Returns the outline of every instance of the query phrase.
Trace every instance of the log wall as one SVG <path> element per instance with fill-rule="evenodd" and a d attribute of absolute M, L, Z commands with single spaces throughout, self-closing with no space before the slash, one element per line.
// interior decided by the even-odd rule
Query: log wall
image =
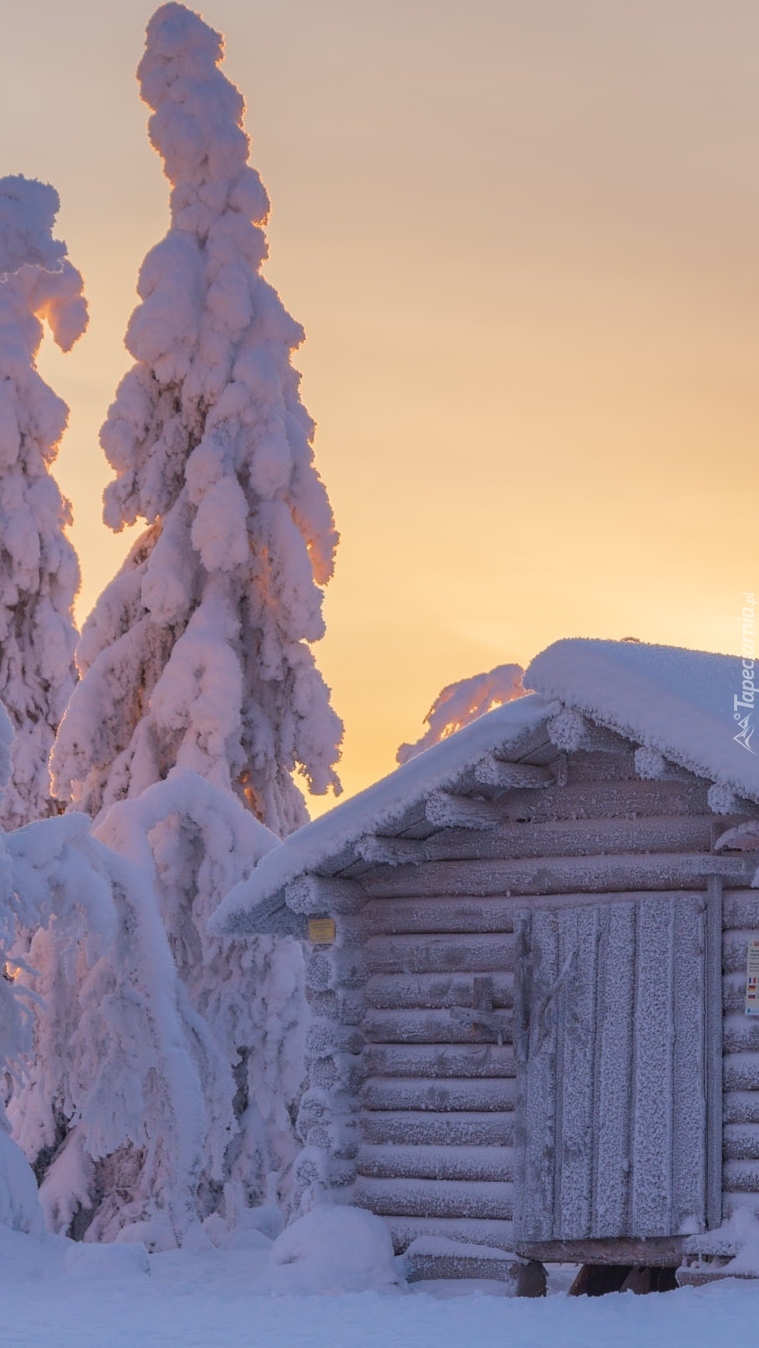
<path fill-rule="evenodd" d="M 393 864 L 393 838 L 366 852 L 389 860 L 363 868 L 361 909 L 337 918 L 337 945 L 312 951 L 308 973 L 312 1012 L 310 1081 L 298 1122 L 305 1147 L 299 1163 L 300 1186 L 322 1185 L 387 1218 L 399 1250 L 418 1234 L 454 1234 L 476 1243 L 511 1248 L 515 1073 L 513 1043 L 513 982 L 516 910 L 544 894 L 554 902 L 625 901 L 647 892 L 706 890 L 708 872 L 720 871 L 723 887 L 724 1060 L 723 1207 L 725 1217 L 738 1206 L 759 1205 L 759 1024 L 742 1013 L 747 940 L 759 934 L 759 892 L 748 888 L 746 857 L 713 855 L 710 848 L 717 834 L 747 815 L 716 819 L 707 807 L 707 783 L 695 779 L 644 781 L 637 779 L 630 753 L 570 753 L 565 785 L 511 790 L 498 801 L 502 822 L 484 833 L 449 827 L 425 839 L 397 839 L 398 864 Z M 450 1012 L 471 1006 L 480 980 L 488 978 L 497 1030 L 473 1029 Z"/>

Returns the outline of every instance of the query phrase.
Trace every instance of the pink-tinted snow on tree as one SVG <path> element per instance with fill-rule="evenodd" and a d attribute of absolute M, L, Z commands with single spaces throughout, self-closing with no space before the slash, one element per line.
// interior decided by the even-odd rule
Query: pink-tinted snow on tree
<path fill-rule="evenodd" d="M 438 743 L 491 710 L 524 695 L 525 690 L 522 684 L 523 669 L 517 664 L 506 664 L 489 671 L 447 686 L 439 694 L 425 718 L 428 729 L 416 743 L 400 745 L 396 756 L 398 764 L 403 764 L 433 745 Z"/>
<path fill-rule="evenodd" d="M 306 820 L 305 804 L 292 774 L 299 771 L 316 793 L 340 786 L 334 772 L 342 730 L 310 648 L 323 634 L 322 588 L 331 576 L 337 536 L 327 494 L 313 462 L 313 424 L 299 399 L 299 378 L 290 357 L 304 336 L 260 271 L 268 252 L 263 227 L 270 209 L 267 194 L 248 159 L 242 96 L 220 71 L 223 39 L 190 10 L 174 2 L 160 7 L 147 28 L 147 47 L 138 72 L 143 97 L 153 111 L 148 129 L 171 184 L 171 229 L 143 262 L 138 285 L 140 302 L 127 327 L 126 344 L 136 362 L 121 382 L 100 438 L 116 477 L 105 493 L 105 521 L 117 531 L 141 518 L 148 526 L 86 623 L 77 653 L 82 681 L 72 701 L 54 753 L 54 774 L 58 796 L 94 814 L 120 799 L 130 799 L 180 765 L 241 796 L 261 820 L 281 836 Z"/>
<path fill-rule="evenodd" d="M 11 778 L 0 809 L 0 824 L 11 829 L 58 811 L 51 798 L 48 762 L 53 740 L 75 682 L 73 655 L 77 636 L 71 608 L 80 582 L 76 555 L 63 530 L 71 521 L 70 508 L 50 474 L 68 418 L 68 407 L 42 379 L 35 365 L 46 322 L 58 346 L 67 352 L 86 327 L 87 317 L 80 273 L 67 261 L 65 244 L 51 236 L 60 198 L 51 186 L 17 176 L 0 178 L 0 539 L 0 694 L 15 730 Z"/>

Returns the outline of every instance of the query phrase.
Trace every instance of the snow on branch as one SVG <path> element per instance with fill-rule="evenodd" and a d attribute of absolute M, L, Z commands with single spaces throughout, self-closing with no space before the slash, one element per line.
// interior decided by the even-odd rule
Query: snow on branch
<path fill-rule="evenodd" d="M 438 743 L 486 713 L 525 694 L 522 684 L 523 669 L 517 664 L 507 664 L 444 687 L 425 718 L 428 729 L 416 743 L 400 745 L 396 756 L 398 764 L 403 764 L 433 745 Z"/>

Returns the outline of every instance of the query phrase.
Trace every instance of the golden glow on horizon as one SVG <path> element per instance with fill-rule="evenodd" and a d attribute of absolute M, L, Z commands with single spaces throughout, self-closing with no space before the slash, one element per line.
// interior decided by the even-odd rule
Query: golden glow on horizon
<path fill-rule="evenodd" d="M 315 652 L 347 727 L 342 777 L 348 794 L 393 768 L 398 744 L 420 737 L 425 713 L 444 685 L 507 661 L 523 663 L 562 635 L 619 637 L 736 651 L 742 591 L 758 589 L 751 519 L 759 410 L 759 184 L 755 148 L 759 109 L 759 11 L 733 0 L 718 6 L 603 5 L 599 0 L 534 0 L 526 7 L 499 0 L 390 0 L 381 6 L 356 6 L 353 0 L 278 0 L 276 7 L 208 0 L 204 17 L 227 34 L 226 70 L 246 95 L 255 162 L 272 197 L 268 276 L 308 335 L 297 356 L 305 403 L 317 421 L 317 464 L 330 492 L 342 540 L 325 603 L 327 635 Z M 90 331 L 67 358 L 44 342 L 41 370 L 73 409 L 57 476 L 75 507 L 74 538 L 84 569 L 81 617 L 115 569 L 131 540 L 110 535 L 100 523 L 100 494 L 109 474 L 96 434 L 128 359 L 122 346 L 139 264 L 167 227 L 166 184 L 148 138 L 133 75 L 153 0 L 104 5 L 83 0 L 73 13 L 44 1 L 6 16 L 0 128 L 4 170 L 52 180 L 62 197 L 61 232 L 85 278 L 92 316 Z M 33 75 L 17 56 L 34 51 Z"/>

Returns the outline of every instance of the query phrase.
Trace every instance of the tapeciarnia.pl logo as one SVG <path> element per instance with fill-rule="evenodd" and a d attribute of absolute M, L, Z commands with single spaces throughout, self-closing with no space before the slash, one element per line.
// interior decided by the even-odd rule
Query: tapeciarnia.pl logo
<path fill-rule="evenodd" d="M 741 630 L 742 680 L 740 695 L 734 695 L 734 720 L 739 724 L 739 732 L 733 737 L 736 742 L 753 754 L 755 750 L 750 746 L 755 727 L 752 720 L 755 707 L 755 686 L 754 681 L 755 659 L 754 637 L 755 631 L 755 610 L 756 606 L 754 594 L 750 592 L 743 592 L 743 605 L 740 616 Z"/>

